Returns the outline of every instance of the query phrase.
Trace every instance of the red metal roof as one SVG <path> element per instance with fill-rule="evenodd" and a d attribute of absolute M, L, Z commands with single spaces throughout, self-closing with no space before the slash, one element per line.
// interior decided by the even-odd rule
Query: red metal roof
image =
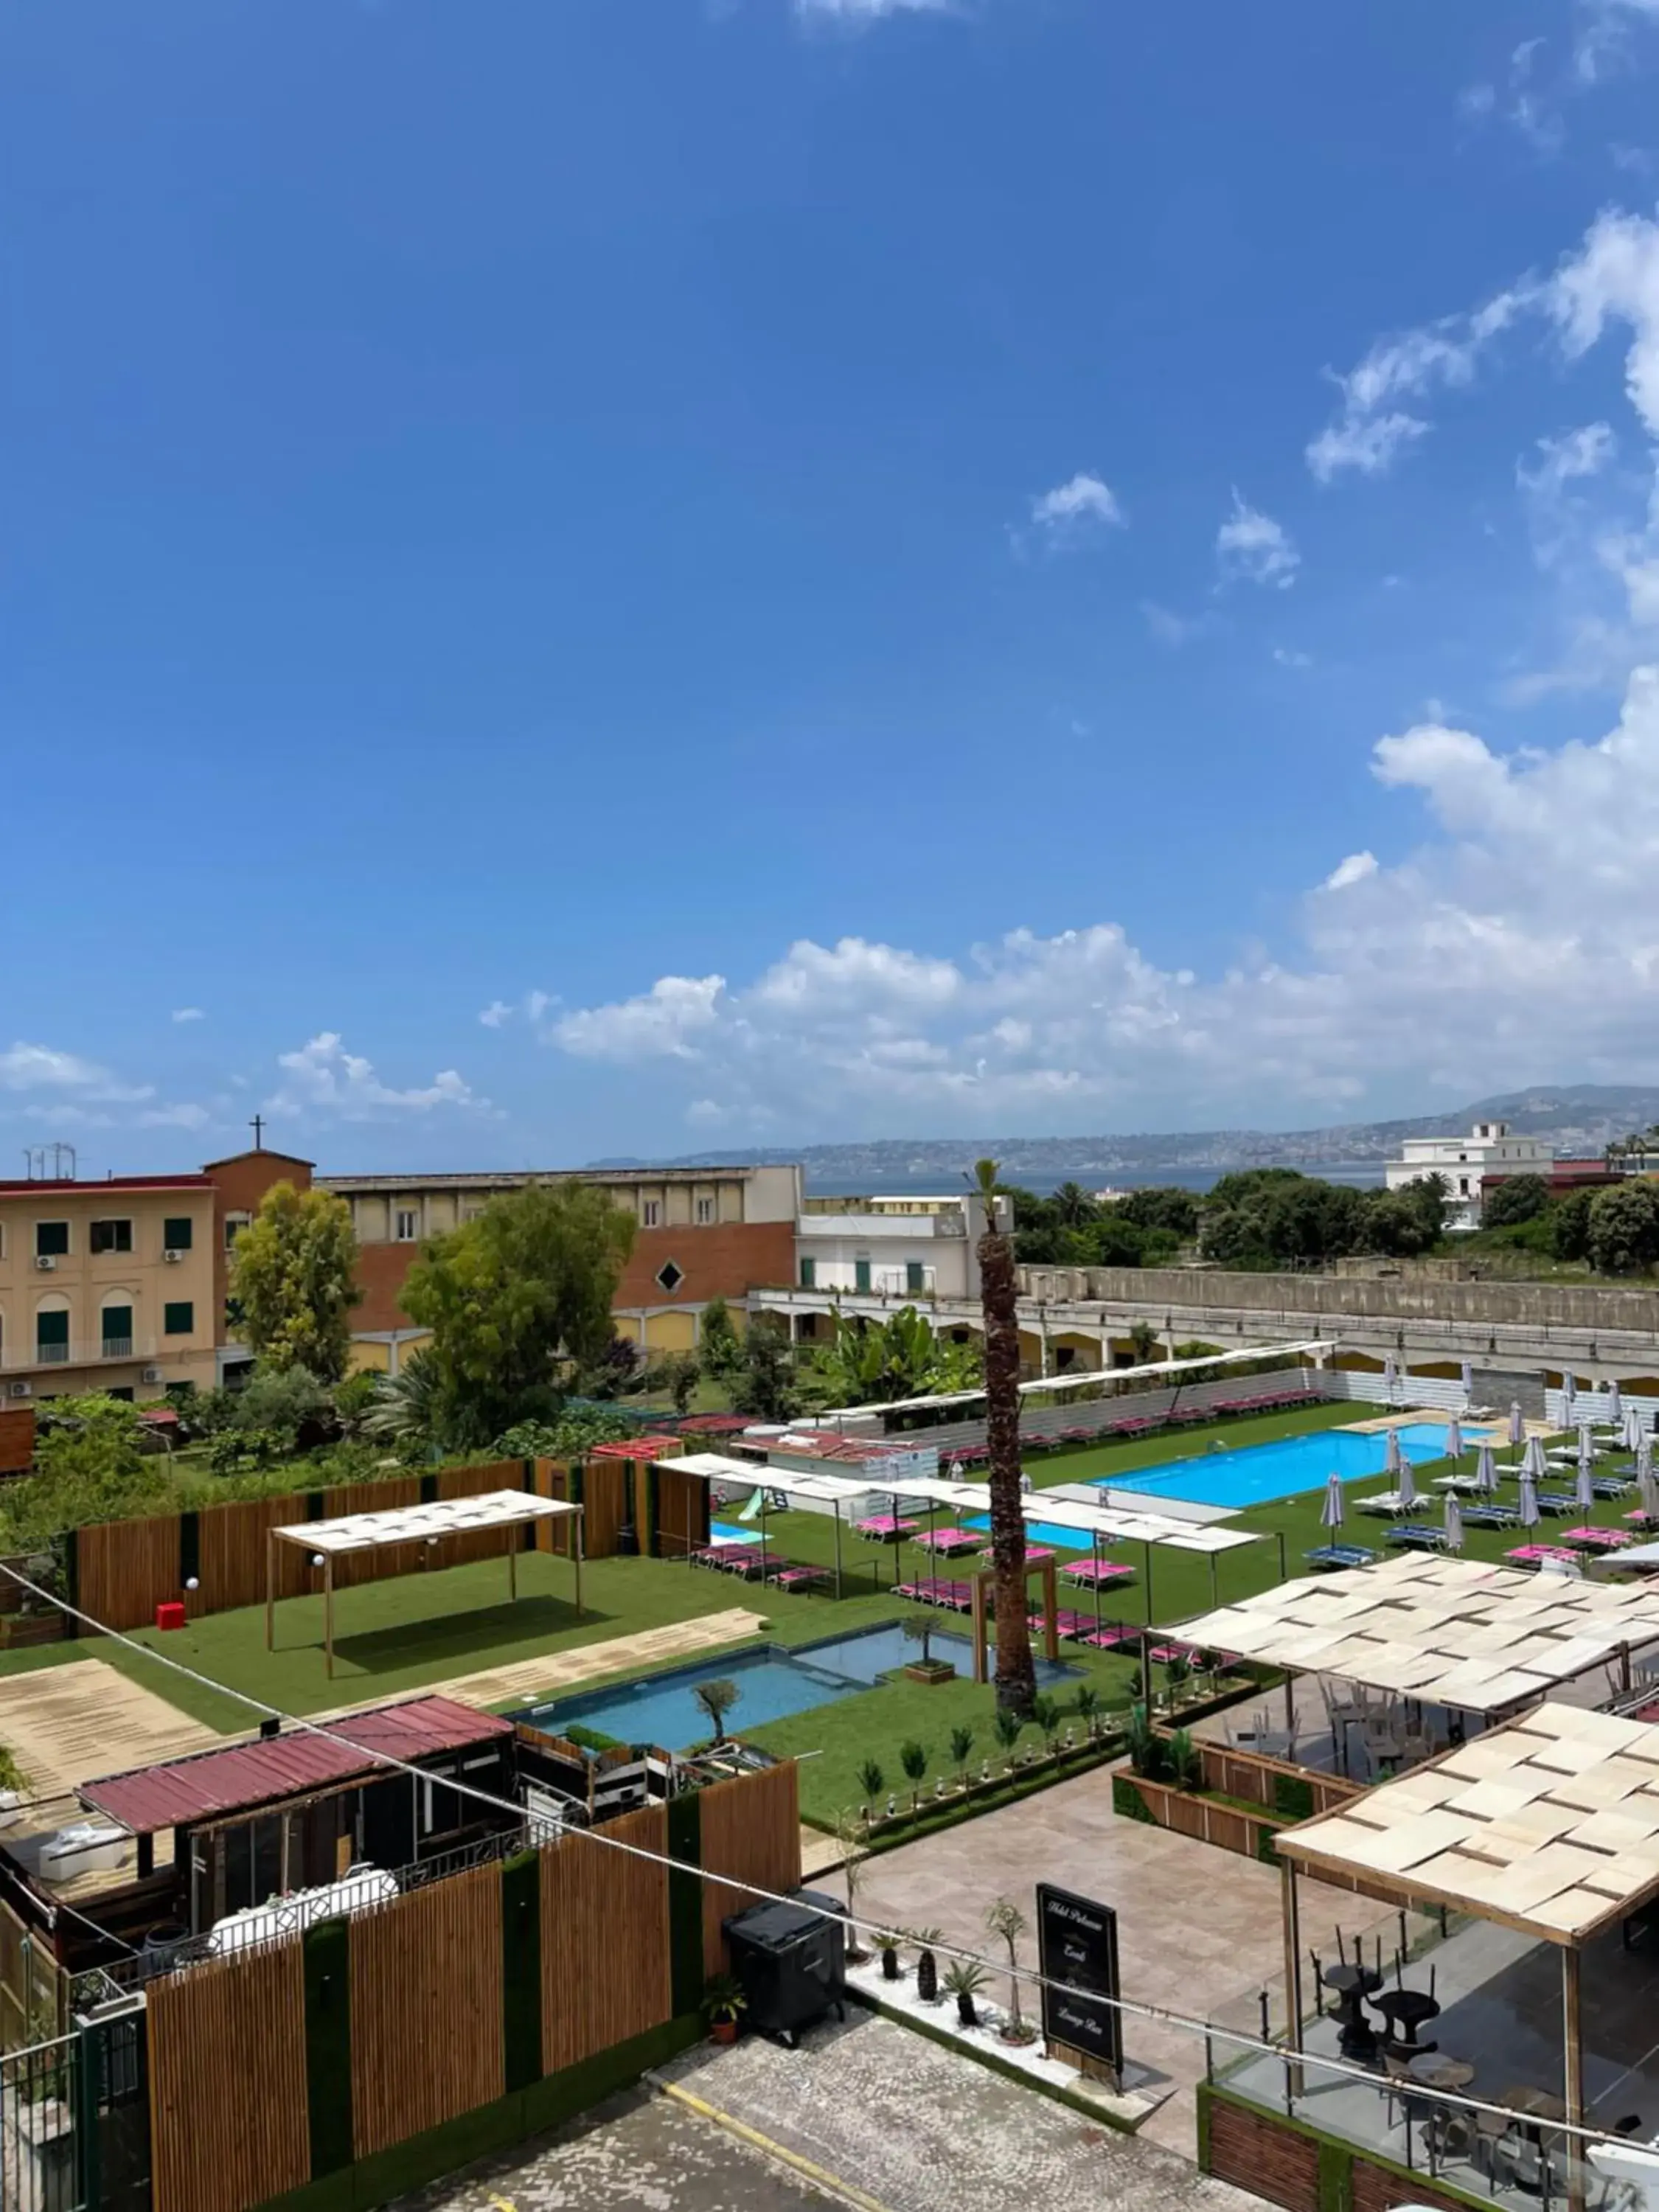
<path fill-rule="evenodd" d="M 751 1417 L 734 1414 L 710 1413 L 687 1417 L 676 1424 L 678 1434 L 736 1434 L 746 1430 L 751 1424 Z"/>
<path fill-rule="evenodd" d="M 787 1437 L 768 1439 L 770 1447 L 799 1456 L 809 1456 L 845 1463 L 860 1463 L 889 1457 L 904 1447 L 891 1439 L 882 1440 L 850 1438 L 835 1432 L 795 1430 Z"/>
<path fill-rule="evenodd" d="M 374 1752 L 414 1761 L 511 1735 L 512 1723 L 435 1695 L 358 1713 L 326 1723 L 327 1734 L 295 1730 L 92 1781 L 76 1787 L 81 1800 L 140 1835 L 244 1811 L 373 1771 Z"/>
<path fill-rule="evenodd" d="M 611 1457 L 631 1461 L 655 1461 L 676 1455 L 682 1440 L 676 1435 L 647 1435 L 617 1442 L 602 1443 L 593 1446 L 588 1455 L 590 1458 Z"/>

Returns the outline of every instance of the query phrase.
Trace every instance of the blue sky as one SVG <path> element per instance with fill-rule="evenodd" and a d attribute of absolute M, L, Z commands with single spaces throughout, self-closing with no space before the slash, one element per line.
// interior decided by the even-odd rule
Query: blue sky
<path fill-rule="evenodd" d="M 1659 415 L 1659 0 L 1114 9 L 1094 0 L 14 0 L 0 26 L 0 283 L 7 326 L 3 708 L 10 836 L 0 909 L 0 1151 L 64 1136 L 91 1171 L 187 1164 L 238 1143 L 249 1115 L 331 1167 L 512 1164 L 860 1135 L 1304 1123 L 1439 1107 L 1522 1080 L 1659 1079 L 1659 535 L 1653 515 Z"/>

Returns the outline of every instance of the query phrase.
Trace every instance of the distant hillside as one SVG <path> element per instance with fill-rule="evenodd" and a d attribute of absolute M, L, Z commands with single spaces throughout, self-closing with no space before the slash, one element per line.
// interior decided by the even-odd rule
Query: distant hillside
<path fill-rule="evenodd" d="M 1546 1138 L 1564 1153 L 1597 1154 L 1610 1139 L 1659 1121 L 1659 1086 L 1542 1085 L 1479 1100 L 1447 1114 L 1287 1132 L 1240 1129 L 1041 1138 L 1000 1136 L 872 1140 L 862 1143 L 707 1152 L 652 1162 L 631 1158 L 594 1161 L 596 1168 L 802 1163 L 813 1183 L 853 1188 L 905 1179 L 935 1177 L 943 1191 L 960 1188 L 961 1175 L 978 1157 L 994 1157 L 1007 1181 L 1108 1180 L 1115 1174 L 1214 1170 L 1271 1164 L 1318 1170 L 1378 1162 L 1395 1155 L 1404 1139 L 1461 1133 L 1476 1121 L 1502 1119 L 1522 1133 Z"/>

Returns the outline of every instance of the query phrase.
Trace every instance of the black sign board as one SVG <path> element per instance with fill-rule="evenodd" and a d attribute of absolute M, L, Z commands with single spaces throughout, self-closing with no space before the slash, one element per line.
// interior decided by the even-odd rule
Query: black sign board
<path fill-rule="evenodd" d="M 1045 2038 L 1093 2057 L 1121 2075 L 1123 2063 L 1121 2014 L 1115 2002 L 1120 1993 L 1116 1913 L 1113 1908 L 1048 1884 L 1036 1884 L 1042 2019 Z"/>

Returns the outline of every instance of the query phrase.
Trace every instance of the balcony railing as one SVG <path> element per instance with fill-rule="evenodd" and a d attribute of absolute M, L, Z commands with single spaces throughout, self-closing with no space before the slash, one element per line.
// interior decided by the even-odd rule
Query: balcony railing
<path fill-rule="evenodd" d="M 160 1356 L 157 1340 L 139 1338 L 131 1334 L 118 1337 L 78 1338 L 56 1342 L 15 1342 L 0 1346 L 0 1373 L 14 1374 L 45 1367 L 94 1365 L 102 1363 L 152 1360 Z M 179 1340 L 173 1349 L 186 1348 L 186 1340 Z"/>

